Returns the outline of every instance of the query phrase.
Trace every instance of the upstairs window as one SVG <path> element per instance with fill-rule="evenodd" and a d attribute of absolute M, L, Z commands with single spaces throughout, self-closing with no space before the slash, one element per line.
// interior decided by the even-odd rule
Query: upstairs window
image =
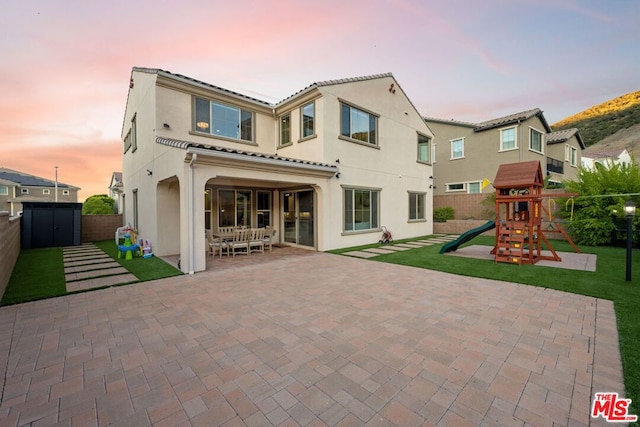
<path fill-rule="evenodd" d="M 432 159 L 431 158 L 431 139 L 421 134 L 418 134 L 418 151 L 417 158 L 418 162 L 426 163 L 430 163 Z"/>
<path fill-rule="evenodd" d="M 302 139 L 310 137 L 315 135 L 315 103 L 311 101 L 311 103 L 304 105 L 301 110 L 301 137 Z"/>
<path fill-rule="evenodd" d="M 288 145 L 292 143 L 291 138 L 291 117 L 289 113 L 280 117 L 280 140 L 279 142 L 281 146 Z"/>
<path fill-rule="evenodd" d="M 5 195 L 5 196 L 9 194 L 9 191 L 8 186 L 0 186 L 0 195 Z"/>
<path fill-rule="evenodd" d="M 29 194 L 29 189 L 27 188 L 22 188 L 21 190 L 21 194 Z"/>
<path fill-rule="evenodd" d="M 361 141 L 368 144 L 377 145 L 377 117 L 371 114 L 341 102 L 341 135 L 345 137 Z"/>
<path fill-rule="evenodd" d="M 515 126 L 510 128 L 500 129 L 500 151 L 510 150 L 518 148 L 517 147 L 516 134 L 516 130 Z"/>
<path fill-rule="evenodd" d="M 214 101 L 210 101 L 196 97 L 195 102 L 195 122 L 194 127 L 196 132 L 245 141 L 253 141 L 253 112 L 233 106 Z"/>
<path fill-rule="evenodd" d="M 531 128 L 530 131 L 530 147 L 529 145 L 530 150 L 540 153 L 543 153 L 543 137 L 542 133 L 536 130 Z"/>
<path fill-rule="evenodd" d="M 571 166 L 575 167 L 576 165 L 577 167 L 577 148 L 567 144 L 565 147 L 565 160 L 569 162 Z"/>
<path fill-rule="evenodd" d="M 137 149 L 137 115 L 134 115 L 131 122 L 131 129 L 130 138 L 132 153 L 136 151 Z"/>
<path fill-rule="evenodd" d="M 459 138 L 451 141 L 451 159 L 456 159 L 463 158 L 464 156 L 464 140 L 463 138 Z"/>
<path fill-rule="evenodd" d="M 50 189 L 43 189 L 43 195 L 50 195 Z"/>

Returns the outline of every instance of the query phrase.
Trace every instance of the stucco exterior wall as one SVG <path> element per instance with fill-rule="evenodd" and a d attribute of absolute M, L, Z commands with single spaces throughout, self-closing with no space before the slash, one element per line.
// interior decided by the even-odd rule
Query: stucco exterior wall
<path fill-rule="evenodd" d="M 546 156 L 529 149 L 529 133 L 532 128 L 545 134 L 545 128 L 539 117 L 535 116 L 519 124 L 507 125 L 482 131 L 476 132 L 470 127 L 452 123 L 443 123 L 435 121 L 428 121 L 429 127 L 433 129 L 435 136 L 436 150 L 434 169 L 434 194 L 438 195 L 467 193 L 464 191 L 447 192 L 447 184 L 457 183 L 480 182 L 485 178 L 492 181 L 500 165 L 535 160 L 540 160 L 544 175 L 546 168 Z M 500 130 L 516 126 L 516 149 L 500 151 Z M 465 137 L 463 158 L 451 159 L 451 140 Z M 493 191 L 492 187 L 486 187 L 482 193 L 489 193 Z M 546 151 L 546 140 L 542 143 Z"/>
<path fill-rule="evenodd" d="M 135 113 L 137 128 L 137 149 L 125 152 L 123 162 L 123 181 L 125 185 L 125 222 L 134 225 L 134 190 L 137 195 L 138 233 L 154 243 L 154 252 L 159 255 L 180 254 L 183 272 L 199 271 L 205 269 L 205 210 L 203 193 L 208 189 L 229 188 L 265 188 L 272 192 L 272 223 L 279 232 L 275 239 L 282 241 L 281 203 L 284 191 L 314 190 L 315 206 L 315 250 L 325 250 L 378 241 L 380 229 L 344 233 L 344 187 L 380 190 L 379 224 L 391 229 L 396 239 L 431 234 L 433 209 L 429 187 L 433 173 L 432 166 L 417 161 L 417 133 L 432 137 L 431 132 L 404 93 L 392 77 L 352 81 L 306 89 L 275 110 L 227 92 L 184 81 L 173 81 L 161 73 L 133 71 L 134 88 L 130 91 L 122 134 L 124 140 Z M 201 135 L 192 131 L 193 94 L 254 111 L 254 142 L 249 142 Z M 340 99 L 378 116 L 377 146 L 362 144 L 340 137 Z M 225 147 L 234 150 L 282 156 L 322 164 L 322 171 L 316 171 L 312 165 L 288 165 L 286 161 L 278 160 L 266 166 L 256 159 L 235 152 L 227 159 L 205 146 Z M 315 136 L 300 140 L 300 107 L 311 101 L 315 102 Z M 409 221 L 409 192 L 426 194 L 425 221 Z M 290 112 L 292 143 L 284 147 L 279 145 L 279 117 L 286 112 Z M 156 144 L 156 135 L 203 145 L 187 149 Z M 339 178 L 328 165 L 337 165 Z M 212 224 L 218 223 L 214 206 Z M 395 93 L 388 89 L 393 84 L 396 89 Z"/>
<path fill-rule="evenodd" d="M 20 231 L 21 217 L 10 217 L 8 212 L 2 211 L 0 214 L 0 254 L 3 254 L 0 257 L 0 298 L 3 295 L 10 278 L 21 249 L 20 238 Z"/>

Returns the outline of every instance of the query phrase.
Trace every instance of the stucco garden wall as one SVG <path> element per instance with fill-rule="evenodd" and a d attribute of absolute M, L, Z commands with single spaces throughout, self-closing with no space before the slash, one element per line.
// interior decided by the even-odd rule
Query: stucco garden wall
<path fill-rule="evenodd" d="M 82 242 L 85 243 L 96 241 L 114 239 L 116 228 L 123 226 L 123 219 L 121 214 L 114 214 L 110 215 L 82 215 Z"/>
<path fill-rule="evenodd" d="M 0 297 L 3 295 L 10 278 L 21 248 L 20 241 L 20 233 L 21 217 L 10 217 L 8 212 L 0 212 Z"/>

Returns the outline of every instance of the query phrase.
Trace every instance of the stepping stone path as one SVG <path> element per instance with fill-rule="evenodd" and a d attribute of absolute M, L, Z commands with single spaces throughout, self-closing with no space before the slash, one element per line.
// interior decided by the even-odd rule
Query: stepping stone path
<path fill-rule="evenodd" d="M 395 244 L 381 245 L 377 247 L 342 253 L 342 255 L 346 255 L 361 258 L 370 258 L 384 254 L 387 254 L 398 251 L 403 251 L 438 244 L 446 243 L 457 239 L 460 235 L 433 235 L 432 237 L 425 239 Z"/>
<path fill-rule="evenodd" d="M 138 281 L 137 277 L 129 272 L 103 251 L 93 244 L 89 243 L 78 246 L 67 247 L 63 248 L 63 258 L 66 286 L 66 291 L 71 292 L 128 283 Z"/>

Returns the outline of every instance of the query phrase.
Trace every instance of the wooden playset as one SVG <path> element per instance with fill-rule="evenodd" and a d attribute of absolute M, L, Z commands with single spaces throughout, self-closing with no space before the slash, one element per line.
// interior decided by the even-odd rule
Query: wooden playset
<path fill-rule="evenodd" d="M 580 252 L 573 242 L 558 222 L 553 220 L 552 216 L 542 203 L 543 197 L 562 197 L 567 195 L 561 194 L 543 195 L 542 191 L 544 184 L 542 172 L 539 161 L 520 162 L 522 163 L 505 164 L 500 166 L 493 183 L 495 191 L 496 233 L 496 243 L 491 253 L 495 255 L 495 261 L 516 264 L 534 264 L 540 260 L 561 261 L 561 258 L 545 236 L 542 226 L 542 216 L 543 212 L 571 245 L 576 252 Z M 542 246 L 543 241 L 550 254 L 542 254 Z"/>

